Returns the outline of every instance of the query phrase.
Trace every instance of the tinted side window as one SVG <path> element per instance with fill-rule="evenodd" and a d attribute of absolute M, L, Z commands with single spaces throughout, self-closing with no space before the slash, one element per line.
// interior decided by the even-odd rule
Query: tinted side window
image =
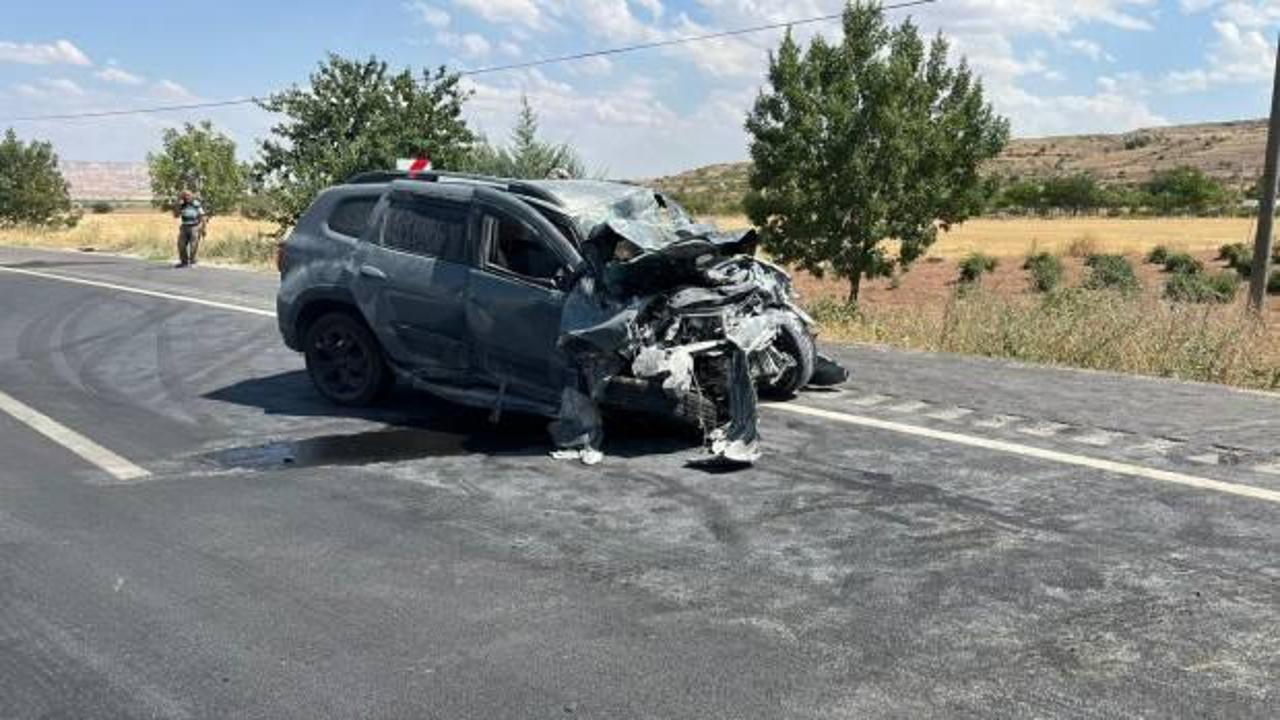
<path fill-rule="evenodd" d="M 343 199 L 336 204 L 330 213 L 327 222 L 329 229 L 334 232 L 354 238 L 360 237 L 364 230 L 374 207 L 377 202 L 377 197 L 357 197 Z"/>
<path fill-rule="evenodd" d="M 410 253 L 435 257 L 456 262 L 466 262 L 468 258 L 467 245 L 467 213 L 465 207 L 415 199 L 411 200 L 393 200 L 386 213 L 382 234 L 382 244 L 388 247 Z"/>
<path fill-rule="evenodd" d="M 553 279 L 562 265 L 561 260 L 550 250 L 532 228 L 518 220 L 486 216 L 484 223 L 485 233 L 488 240 L 488 264 L 506 269 L 521 276 L 538 279 Z"/>

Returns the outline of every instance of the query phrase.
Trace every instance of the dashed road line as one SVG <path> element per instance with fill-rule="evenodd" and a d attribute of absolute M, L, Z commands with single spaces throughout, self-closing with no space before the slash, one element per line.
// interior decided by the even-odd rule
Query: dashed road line
<path fill-rule="evenodd" d="M 1052 437 L 1071 427 L 1070 425 L 1063 423 L 1051 421 L 1042 421 L 1031 425 L 1018 428 L 1018 432 L 1036 437 L 1045 438 Z"/>
<path fill-rule="evenodd" d="M 927 414 L 926 417 L 947 422 L 956 422 L 975 413 L 974 409 L 956 406 Z"/>
<path fill-rule="evenodd" d="M 1095 447 L 1107 447 L 1111 445 L 1122 438 L 1126 437 L 1126 433 L 1095 429 L 1090 429 L 1085 433 L 1069 438 L 1074 442 Z"/>
<path fill-rule="evenodd" d="M 852 425 L 919 437 L 992 451 L 1092 469 L 1115 474 L 1164 482 L 1280 504 L 1280 491 L 1206 478 L 1175 472 L 1009 442 L 817 408 L 796 403 L 764 403 L 761 407 Z"/>
<path fill-rule="evenodd" d="M 1004 415 L 998 414 L 975 422 L 974 425 L 981 428 L 990 429 L 1002 429 L 1018 423 L 1026 419 L 1025 417 L 1014 415 Z"/>
<path fill-rule="evenodd" d="M 164 292 L 77 277 L 0 265 L 0 271 L 107 289 L 128 293 L 204 306 L 213 308 L 240 312 L 274 318 L 276 313 L 270 310 L 205 299 L 192 296 Z"/>
<path fill-rule="evenodd" d="M 106 472 L 119 481 L 134 481 L 150 476 L 150 472 L 7 394 L 0 390 L 0 410 Z"/>

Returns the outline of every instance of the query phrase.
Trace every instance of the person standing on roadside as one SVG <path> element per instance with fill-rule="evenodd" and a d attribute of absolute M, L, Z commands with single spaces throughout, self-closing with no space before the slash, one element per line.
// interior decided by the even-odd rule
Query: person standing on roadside
<path fill-rule="evenodd" d="M 178 238 L 178 260 L 177 267 L 186 267 L 196 265 L 198 247 L 203 235 L 207 218 L 206 214 L 199 200 L 189 191 L 183 191 L 180 195 L 177 211 L 177 215 L 180 221 L 180 226 Z"/>

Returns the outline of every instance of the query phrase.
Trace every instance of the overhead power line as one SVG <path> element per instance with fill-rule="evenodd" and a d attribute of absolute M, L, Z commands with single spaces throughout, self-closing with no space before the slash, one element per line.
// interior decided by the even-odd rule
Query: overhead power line
<path fill-rule="evenodd" d="M 831 21 L 841 19 L 843 12 L 735 29 L 587 51 L 532 60 L 458 71 L 460 76 L 473 76 L 542 66 L 598 57 L 602 57 L 744 35 L 785 28 Z M 3 119 L 0 123 L 55 121 L 114 117 L 226 107 L 256 103 L 266 98 L 251 96 L 224 100 L 112 110 L 25 116 Z M 896 10 L 936 3 L 940 0 L 908 0 L 882 6 L 882 10 Z"/>

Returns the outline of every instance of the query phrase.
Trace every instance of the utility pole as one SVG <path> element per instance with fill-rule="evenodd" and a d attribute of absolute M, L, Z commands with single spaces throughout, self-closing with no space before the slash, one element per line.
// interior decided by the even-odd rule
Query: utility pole
<path fill-rule="evenodd" d="M 1261 193 L 1250 288 L 1250 308 L 1261 314 L 1265 301 L 1272 248 L 1278 178 L 1278 165 L 1280 161 L 1280 43 L 1278 43 L 1276 65 L 1274 71 L 1273 93 L 1266 151 L 1264 176 L 1260 184 Z"/>

